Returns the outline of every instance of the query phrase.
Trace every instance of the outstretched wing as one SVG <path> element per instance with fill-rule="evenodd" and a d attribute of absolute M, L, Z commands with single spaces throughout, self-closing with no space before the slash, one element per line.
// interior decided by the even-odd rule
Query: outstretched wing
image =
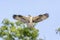
<path fill-rule="evenodd" d="M 32 21 L 35 22 L 39 22 L 44 20 L 50 16 L 46 13 L 45 14 L 36 16 L 35 18 L 34 16 Z"/>
<path fill-rule="evenodd" d="M 17 20 L 19 20 L 25 23 L 29 22 L 28 17 L 27 17 L 20 15 L 13 15 L 13 18 Z"/>

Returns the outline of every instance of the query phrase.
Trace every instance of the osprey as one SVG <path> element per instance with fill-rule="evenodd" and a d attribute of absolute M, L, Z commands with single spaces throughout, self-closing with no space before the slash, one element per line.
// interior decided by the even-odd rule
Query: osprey
<path fill-rule="evenodd" d="M 46 13 L 45 14 L 39 15 L 35 17 L 33 17 L 30 15 L 27 17 L 20 15 L 13 15 L 13 18 L 17 20 L 19 20 L 24 23 L 27 23 L 27 26 L 30 27 L 34 27 L 33 24 L 34 23 L 40 22 L 44 20 L 50 16 Z"/>

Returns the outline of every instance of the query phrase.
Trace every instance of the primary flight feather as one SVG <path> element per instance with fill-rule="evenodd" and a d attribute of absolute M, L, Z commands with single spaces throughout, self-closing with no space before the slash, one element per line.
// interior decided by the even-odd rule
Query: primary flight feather
<path fill-rule="evenodd" d="M 28 23 L 26 24 L 30 27 L 33 27 L 33 23 L 41 22 L 42 21 L 48 18 L 49 16 L 46 12 L 45 14 L 39 15 L 35 17 L 30 16 L 30 15 L 27 17 L 20 15 L 13 15 L 13 18 L 17 20 L 19 20 L 24 23 Z"/>

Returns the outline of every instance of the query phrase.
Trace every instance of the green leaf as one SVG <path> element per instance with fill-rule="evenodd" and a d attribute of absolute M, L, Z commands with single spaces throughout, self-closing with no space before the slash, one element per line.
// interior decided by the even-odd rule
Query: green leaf
<path fill-rule="evenodd" d="M 22 40 L 36 40 L 37 36 L 38 36 L 38 30 L 36 28 L 32 27 L 32 28 L 25 27 L 24 23 L 20 22 L 20 21 L 17 21 L 17 22 L 11 22 L 8 19 L 4 19 L 2 23 L 3 23 L 3 26 L 0 27 L 0 35 L 2 37 L 6 35 L 7 37 L 6 36 L 4 40 L 16 40 L 14 38 L 17 37 L 18 39 L 22 39 Z M 27 37 L 27 38 L 24 38 Z M 21 24 L 23 24 L 21 25 Z M 29 39 L 28 39 L 29 38 Z"/>
<path fill-rule="evenodd" d="M 9 25 L 10 21 L 7 19 L 5 19 L 1 22 L 5 25 Z"/>
<path fill-rule="evenodd" d="M 16 26 L 15 28 L 14 26 L 10 28 L 11 33 L 12 32 L 15 32 L 16 30 Z"/>
<path fill-rule="evenodd" d="M 15 24 L 18 26 L 20 26 L 22 23 L 23 22 L 17 21 Z"/>
<path fill-rule="evenodd" d="M 58 28 L 58 31 L 60 31 L 60 28 Z"/>
<path fill-rule="evenodd" d="M 12 22 L 10 22 L 11 26 L 14 26 L 14 23 Z"/>
<path fill-rule="evenodd" d="M 8 29 L 7 26 L 3 26 L 2 25 L 1 30 L 7 30 Z"/>

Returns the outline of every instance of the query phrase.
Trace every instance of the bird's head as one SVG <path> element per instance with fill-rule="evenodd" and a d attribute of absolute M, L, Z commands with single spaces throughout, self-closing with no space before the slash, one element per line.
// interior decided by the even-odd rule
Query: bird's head
<path fill-rule="evenodd" d="M 31 15 L 27 15 L 30 17 L 31 17 Z"/>

